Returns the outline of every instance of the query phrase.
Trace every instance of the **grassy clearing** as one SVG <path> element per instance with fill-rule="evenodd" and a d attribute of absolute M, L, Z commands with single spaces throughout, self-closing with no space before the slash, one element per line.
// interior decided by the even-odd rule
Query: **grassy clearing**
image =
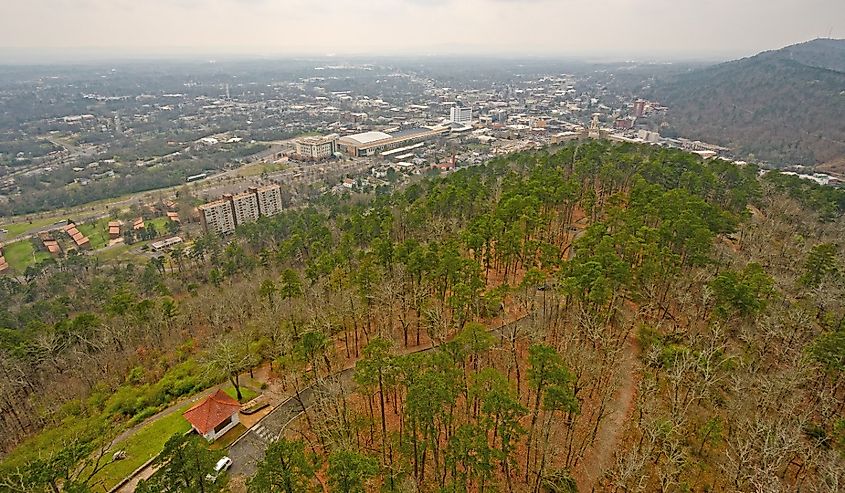
<path fill-rule="evenodd" d="M 125 450 L 127 455 L 126 459 L 118 461 L 107 467 L 96 476 L 94 481 L 101 481 L 107 491 L 129 475 L 148 460 L 160 453 L 167 440 L 176 433 L 184 433 L 191 429 L 190 424 L 183 418 L 182 414 L 191 404 L 187 404 L 176 412 L 155 421 L 146 426 L 122 442 L 114 446 L 114 450 Z"/>
<path fill-rule="evenodd" d="M 13 238 L 23 234 L 33 228 L 42 228 L 53 224 L 63 219 L 63 216 L 57 216 L 53 215 L 37 219 L 28 220 L 22 219 L 17 222 L 5 224 L 0 224 L 0 229 L 5 229 L 9 231 L 5 236 L 6 239 L 13 239 Z"/>
<path fill-rule="evenodd" d="M 243 399 L 239 402 L 243 403 L 247 402 L 253 399 L 259 395 L 259 393 L 252 389 L 241 384 L 241 392 Z M 235 390 L 233 386 L 229 385 L 223 388 L 223 390 L 225 393 L 234 399 L 237 399 Z"/>
<path fill-rule="evenodd" d="M 62 422 L 37 434 L 16 448 L 0 462 L 0 471 L 21 467 L 38 457 L 49 457 L 60 451 L 75 438 L 95 436 L 100 437 L 97 442 L 101 444 L 133 424 L 134 419 L 140 420 L 167 406 L 169 401 L 186 398 L 211 387 L 214 381 L 202 372 L 195 360 L 188 360 L 168 370 L 166 375 L 156 382 L 137 386 L 125 385 L 115 390 L 92 396 L 89 402 L 80 404 L 83 408 L 97 403 L 90 416 L 84 416 L 79 412 L 70 413 L 73 408 L 68 408 L 68 417 Z M 127 457 L 104 468 L 92 481 L 99 483 L 96 491 L 107 491 L 160 452 L 168 439 L 176 433 L 184 433 L 190 430 L 190 425 L 182 416 L 183 412 L 199 401 L 195 399 L 181 404 L 172 412 L 144 425 L 121 442 L 112 444 L 110 452 L 121 450 L 126 451 Z M 245 401 L 255 398 L 260 393 L 242 384 L 241 390 Z M 234 398 L 235 392 L 231 385 L 225 384 L 222 389 Z M 238 436 L 233 434 L 225 438 L 233 440 Z"/>
<path fill-rule="evenodd" d="M 144 222 L 145 224 L 154 226 L 156 232 L 158 236 L 166 236 L 168 231 L 167 227 L 170 220 L 166 217 L 158 217 Z"/>
<path fill-rule="evenodd" d="M 92 249 L 100 249 L 106 246 L 109 240 L 108 235 L 108 225 L 109 219 L 102 219 L 92 223 L 79 225 L 77 229 L 84 235 L 89 238 Z"/>
<path fill-rule="evenodd" d="M 196 402 L 190 402 L 181 407 L 175 412 L 152 422 L 119 444 L 114 445 L 114 450 L 126 450 L 127 458 L 108 467 L 97 476 L 96 480 L 104 480 L 104 486 L 109 489 L 128 476 L 145 462 L 155 456 L 162 450 L 165 443 L 174 433 L 186 433 L 192 426 L 181 416 L 187 409 L 196 404 Z M 247 387 L 242 386 L 241 391 L 245 402 L 257 397 L 259 393 Z M 223 388 L 224 392 L 235 399 L 235 392 L 233 387 L 230 385 Z M 233 429 L 225 436 L 230 439 L 229 444 L 240 434 L 232 434 Z M 214 449 L 221 449 L 229 445 L 225 444 Z"/>
<path fill-rule="evenodd" d="M 28 266 L 46 259 L 51 258 L 48 252 L 36 251 L 35 246 L 31 240 L 25 240 L 5 245 L 3 248 L 4 255 L 8 263 L 18 274 L 22 274 Z"/>
<path fill-rule="evenodd" d="M 146 264 L 149 260 L 148 256 L 141 254 L 133 253 L 133 251 L 140 250 L 143 246 L 148 245 L 153 241 L 145 240 L 131 244 L 133 245 L 117 244 L 112 247 L 108 247 L 95 252 L 95 256 L 102 262 L 108 262 L 117 259 L 141 265 Z"/>
<path fill-rule="evenodd" d="M 106 249 L 95 252 L 95 256 L 102 262 L 110 261 L 128 254 L 130 250 L 135 245 L 116 244 L 115 246 L 109 247 Z"/>
<path fill-rule="evenodd" d="M 284 163 L 255 163 L 257 164 L 248 165 L 243 167 L 238 170 L 237 175 L 241 177 L 249 177 L 258 176 L 264 173 L 273 173 L 282 171 L 288 167 L 288 165 Z"/>
<path fill-rule="evenodd" d="M 105 423 L 104 418 L 99 415 L 85 418 L 75 417 L 69 417 L 61 424 L 53 428 L 47 429 L 23 442 L 3 458 L 1 470 L 11 470 L 25 465 L 38 457 L 48 457 L 57 452 L 76 437 L 88 435 L 104 428 Z"/>

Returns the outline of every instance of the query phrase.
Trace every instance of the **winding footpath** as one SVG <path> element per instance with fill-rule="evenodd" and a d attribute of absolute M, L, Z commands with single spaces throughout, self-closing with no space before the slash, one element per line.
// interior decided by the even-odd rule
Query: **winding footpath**
<path fill-rule="evenodd" d="M 636 402 L 636 395 L 641 373 L 638 360 L 639 346 L 635 337 L 632 333 L 628 338 L 617 370 L 621 383 L 608 407 L 608 414 L 600 425 L 594 442 L 587 450 L 583 459 L 575 469 L 573 475 L 577 483 L 579 492 L 595 492 L 599 482 L 604 474 L 613 464 L 615 454 L 619 447 L 625 429 L 625 425 L 633 414 Z"/>
<path fill-rule="evenodd" d="M 356 385 L 354 380 L 355 368 L 354 363 L 327 378 L 324 382 L 318 383 L 304 389 L 296 396 L 288 398 L 232 444 L 229 449 L 228 456 L 234 461 L 229 473 L 233 476 L 240 476 L 249 477 L 255 474 L 258 465 L 264 458 L 267 448 L 283 434 L 288 425 L 303 413 L 303 408 L 308 409 L 315 403 L 320 391 L 324 386 L 340 384 L 343 394 L 348 395 L 356 390 Z M 500 336 L 515 324 L 524 324 L 529 318 L 526 314 L 515 320 L 490 330 L 493 335 Z M 436 345 L 428 344 L 407 349 L 402 354 L 422 353 L 434 349 Z"/>

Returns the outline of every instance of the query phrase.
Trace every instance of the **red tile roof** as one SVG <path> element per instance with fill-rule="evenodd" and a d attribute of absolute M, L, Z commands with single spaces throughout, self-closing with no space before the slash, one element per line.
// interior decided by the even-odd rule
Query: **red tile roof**
<path fill-rule="evenodd" d="M 58 244 L 55 240 L 50 239 L 46 239 L 42 241 L 44 245 L 48 250 L 51 254 L 55 255 L 59 253 L 60 253 L 60 248 Z"/>
<path fill-rule="evenodd" d="M 232 415 L 240 409 L 240 404 L 234 399 L 230 397 L 221 390 L 217 390 L 217 392 L 201 402 L 195 405 L 183 413 L 186 420 L 191 423 L 200 434 L 204 435 L 215 428 L 218 425 L 229 419 Z"/>

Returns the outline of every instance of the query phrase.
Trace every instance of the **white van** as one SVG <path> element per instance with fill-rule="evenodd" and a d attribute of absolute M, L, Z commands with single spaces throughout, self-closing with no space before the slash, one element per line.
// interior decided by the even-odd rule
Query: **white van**
<path fill-rule="evenodd" d="M 214 472 L 206 476 L 206 479 L 210 481 L 215 482 L 221 473 L 228 470 L 231 466 L 232 462 L 231 458 L 225 456 L 218 460 L 214 468 Z"/>

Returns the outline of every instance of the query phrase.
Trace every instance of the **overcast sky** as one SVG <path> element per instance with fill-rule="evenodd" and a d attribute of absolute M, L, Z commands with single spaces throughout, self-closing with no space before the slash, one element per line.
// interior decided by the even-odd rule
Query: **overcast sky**
<path fill-rule="evenodd" d="M 110 56 L 242 54 L 246 55 L 331 54 L 514 54 L 673 58 L 713 57 L 726 58 L 747 55 L 818 37 L 845 37 L 845 0 L 0 0 L 0 51 L 7 55 L 41 51 L 102 54 Z"/>

